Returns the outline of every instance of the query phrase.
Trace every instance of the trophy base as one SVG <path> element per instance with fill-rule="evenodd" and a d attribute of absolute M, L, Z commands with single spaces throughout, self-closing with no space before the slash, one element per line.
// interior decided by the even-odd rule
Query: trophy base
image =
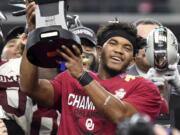
<path fill-rule="evenodd" d="M 78 36 L 67 30 L 61 28 L 63 27 L 59 26 L 49 26 L 51 27 L 46 27 L 38 28 L 33 31 L 29 33 L 27 44 L 27 57 L 30 62 L 35 65 L 40 67 L 47 68 L 54 68 L 58 67 L 59 63 L 57 62 L 62 61 L 66 61 L 60 56 L 59 56 L 56 50 L 58 49 L 61 50 L 61 46 L 64 45 L 70 49 L 74 54 L 74 51 L 72 47 L 72 45 L 76 45 L 80 50 L 82 52 L 81 44 L 80 39 Z"/>

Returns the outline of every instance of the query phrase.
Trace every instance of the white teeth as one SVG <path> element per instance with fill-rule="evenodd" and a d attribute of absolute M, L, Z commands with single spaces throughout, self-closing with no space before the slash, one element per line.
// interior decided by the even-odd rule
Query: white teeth
<path fill-rule="evenodd" d="M 112 59 L 119 61 L 121 61 L 121 59 L 117 57 L 112 57 Z"/>

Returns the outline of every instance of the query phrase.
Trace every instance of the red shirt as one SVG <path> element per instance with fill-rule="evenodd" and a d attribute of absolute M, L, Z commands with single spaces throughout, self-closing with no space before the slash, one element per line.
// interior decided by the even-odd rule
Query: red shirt
<path fill-rule="evenodd" d="M 68 71 L 66 71 L 56 76 L 55 80 L 51 81 L 54 88 L 54 96 L 55 96 L 54 100 L 56 109 L 58 109 L 62 112 L 61 117 L 61 123 L 60 123 L 58 135 L 84 135 L 88 134 L 105 135 L 112 135 L 115 133 L 116 125 L 115 125 L 99 112 L 95 108 L 95 107 L 89 97 L 83 91 L 83 89 L 79 82 L 70 75 Z M 155 120 L 159 113 L 161 105 L 161 99 L 160 94 L 156 86 L 151 82 L 141 77 L 136 77 L 125 74 L 119 75 L 110 79 L 106 80 L 101 79 L 94 73 L 90 73 L 94 79 L 95 79 L 108 91 L 114 95 L 118 98 L 131 104 L 141 113 L 149 115 L 152 120 Z"/>

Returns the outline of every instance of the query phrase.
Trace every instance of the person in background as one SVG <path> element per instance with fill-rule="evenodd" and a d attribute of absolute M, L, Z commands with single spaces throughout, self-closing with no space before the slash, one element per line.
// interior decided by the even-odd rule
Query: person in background
<path fill-rule="evenodd" d="M 143 49 L 139 49 L 137 54 L 136 55 L 134 59 L 134 64 L 128 68 L 127 74 L 128 72 L 129 74 L 137 76 L 137 75 L 144 76 L 148 71 L 151 67 L 145 55 L 145 47 L 145 46 L 141 48 Z M 146 40 L 146 39 L 148 35 L 153 29 L 163 25 L 157 21 L 152 19 L 140 19 L 142 20 L 138 20 L 132 24 L 136 26 L 138 35 L 142 37 L 142 38 Z"/>
<path fill-rule="evenodd" d="M 29 101 L 27 105 L 31 103 L 31 106 L 26 106 L 30 109 L 26 111 L 26 117 L 28 117 L 28 121 L 27 119 L 25 123 L 21 123 L 24 121 L 22 119 L 18 118 L 15 119 L 11 118 L 13 124 L 17 123 L 19 125 L 18 126 L 22 127 L 24 133 L 22 134 L 31 135 L 37 135 L 46 133 L 48 135 L 56 135 L 60 117 L 60 113 L 55 110 L 48 108 L 41 107 L 36 104 L 28 97 Z M 4 72 L 3 68 L 8 70 L 7 71 L 11 70 L 15 72 L 16 72 L 17 80 L 16 80 L 19 84 L 19 70 L 22 53 L 24 49 L 24 47 L 27 41 L 27 36 L 24 32 L 24 28 L 22 27 L 14 27 L 9 33 L 6 39 L 7 44 L 5 46 L 2 53 L 2 60 L 7 62 L 1 66 L 2 70 L 0 71 L 1 75 L 5 76 L 9 76 L 9 72 Z M 16 91 L 21 95 L 17 98 L 16 93 L 14 96 L 10 96 L 8 99 L 12 100 L 12 104 L 14 104 L 17 102 L 21 102 L 22 106 L 19 106 L 19 111 L 15 110 L 10 113 L 14 113 L 18 115 L 20 115 L 17 113 L 23 114 L 24 110 L 20 110 L 25 106 L 23 103 L 25 101 L 25 97 L 23 96 L 21 91 L 17 90 Z M 8 133 L 11 135 L 15 133 L 15 131 L 18 135 L 22 135 L 14 129 L 12 127 L 14 127 L 11 123 L 4 119 L 5 123 L 8 123 Z M 49 76 L 48 75 L 50 74 L 46 74 L 42 76 L 45 77 L 49 78 L 53 75 Z M 6 103 L 2 103 L 2 108 L 6 107 Z M 6 91 L 6 94 L 8 90 L 13 92 L 14 91 L 8 88 Z M 24 128 L 26 124 L 28 125 L 28 129 Z M 10 87 L 10 84 L 8 82 L 7 87 Z M 5 86 L 4 81 L 1 86 Z M 19 85 L 17 83 L 17 89 L 19 89 Z M 7 109 L 6 110 L 2 109 L 6 112 L 9 113 Z M 22 129 L 18 129 L 19 132 Z M 42 73 L 41 69 L 39 69 L 41 72 Z M 41 73 L 40 76 L 38 77 L 41 77 Z M 10 129 L 11 126 L 11 130 Z"/>
<path fill-rule="evenodd" d="M 92 30 L 89 28 L 83 26 L 79 26 L 73 29 L 71 29 L 71 33 L 72 31 L 73 33 L 78 35 L 80 37 L 82 46 L 83 53 L 82 54 L 82 59 L 84 67 L 88 70 L 93 71 L 97 71 L 98 65 L 98 53 L 97 40 L 96 35 L 93 30 Z"/>
<path fill-rule="evenodd" d="M 142 49 L 139 49 L 137 54 L 134 58 L 134 64 L 133 64 L 128 68 L 127 73 L 133 75 L 137 76 L 141 76 L 145 77 L 147 74 L 147 73 L 151 67 L 151 66 L 146 57 L 145 52 L 146 44 L 145 44 L 140 48 Z M 146 39 L 149 33 L 155 28 L 162 26 L 158 21 L 152 19 L 146 18 L 148 19 L 144 18 L 146 19 L 141 19 L 136 21 L 136 22 L 133 23 L 134 26 L 136 26 L 138 35 L 144 39 L 146 42 Z M 161 87 L 159 88 L 161 92 L 162 94 L 165 91 L 166 87 Z M 163 112 L 167 112 L 168 109 L 164 109 L 166 110 L 163 110 Z M 153 82 L 157 85 L 158 82 Z"/>
<path fill-rule="evenodd" d="M 169 124 L 172 126 L 174 126 L 174 121 L 175 119 L 175 124 L 179 120 L 174 117 L 173 119 L 174 113 L 173 108 L 178 108 L 179 105 L 177 105 L 179 99 L 180 99 L 178 95 L 179 95 L 178 90 L 175 89 L 173 85 L 171 85 L 170 81 L 166 81 L 166 83 L 161 79 L 163 78 L 158 78 L 156 74 L 152 72 L 150 76 L 150 69 L 151 67 L 147 60 L 146 56 L 145 55 L 145 47 L 147 46 L 144 46 L 144 48 L 139 50 L 139 52 L 135 58 L 135 64 L 130 67 L 129 68 L 127 72 L 128 73 L 134 75 L 147 76 L 147 73 L 149 77 L 148 78 L 153 81 L 154 84 L 157 85 L 162 94 L 164 98 L 167 103 L 165 104 L 169 104 L 169 108 L 168 110 L 167 110 L 165 106 L 163 110 L 162 108 L 162 113 L 159 117 L 157 122 L 163 124 Z M 146 39 L 149 33 L 155 28 L 162 26 L 162 24 L 157 21 L 152 19 L 147 18 L 145 19 L 141 19 L 135 22 L 134 24 L 137 28 L 138 34 L 145 39 Z M 179 66 L 177 66 L 178 70 L 180 69 Z M 170 116 L 169 117 L 169 112 L 170 112 Z M 175 127 L 177 128 L 177 124 Z"/>
<path fill-rule="evenodd" d="M 1 96 L 0 105 L 0 117 L 4 122 L 7 128 L 7 131 L 9 135 L 15 135 L 13 134 L 24 135 L 29 135 L 30 130 L 30 126 L 32 115 L 32 110 L 33 104 L 31 99 L 22 92 L 19 89 L 19 70 L 22 52 L 24 52 L 22 50 L 24 47 L 24 45 L 19 38 L 19 34 L 23 31 L 23 27 L 15 27 L 9 32 L 8 33 L 5 42 L 6 43 L 1 54 L 2 60 L 0 64 L 0 98 Z"/>
<path fill-rule="evenodd" d="M 24 46 L 21 41 L 18 36 L 24 32 L 24 28 L 23 27 L 19 27 L 17 26 L 10 30 L 6 37 L 5 44 L 5 45 L 2 51 L 1 56 L 2 61 L 6 61 L 10 59 L 19 58 L 21 57 L 23 50 Z"/>

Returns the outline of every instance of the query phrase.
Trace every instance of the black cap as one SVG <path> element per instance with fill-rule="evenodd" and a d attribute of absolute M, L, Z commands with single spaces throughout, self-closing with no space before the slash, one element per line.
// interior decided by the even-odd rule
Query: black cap
<path fill-rule="evenodd" d="M 20 34 L 24 33 L 24 27 L 18 26 L 15 27 L 9 31 L 6 37 L 5 41 L 6 43 L 12 39 L 17 38 Z"/>
<path fill-rule="evenodd" d="M 83 26 L 78 26 L 80 27 L 77 27 L 73 29 L 70 30 L 75 34 L 77 34 L 82 40 L 82 38 L 85 39 L 89 40 L 95 47 L 97 44 L 97 40 L 95 32 L 91 29 Z"/>

